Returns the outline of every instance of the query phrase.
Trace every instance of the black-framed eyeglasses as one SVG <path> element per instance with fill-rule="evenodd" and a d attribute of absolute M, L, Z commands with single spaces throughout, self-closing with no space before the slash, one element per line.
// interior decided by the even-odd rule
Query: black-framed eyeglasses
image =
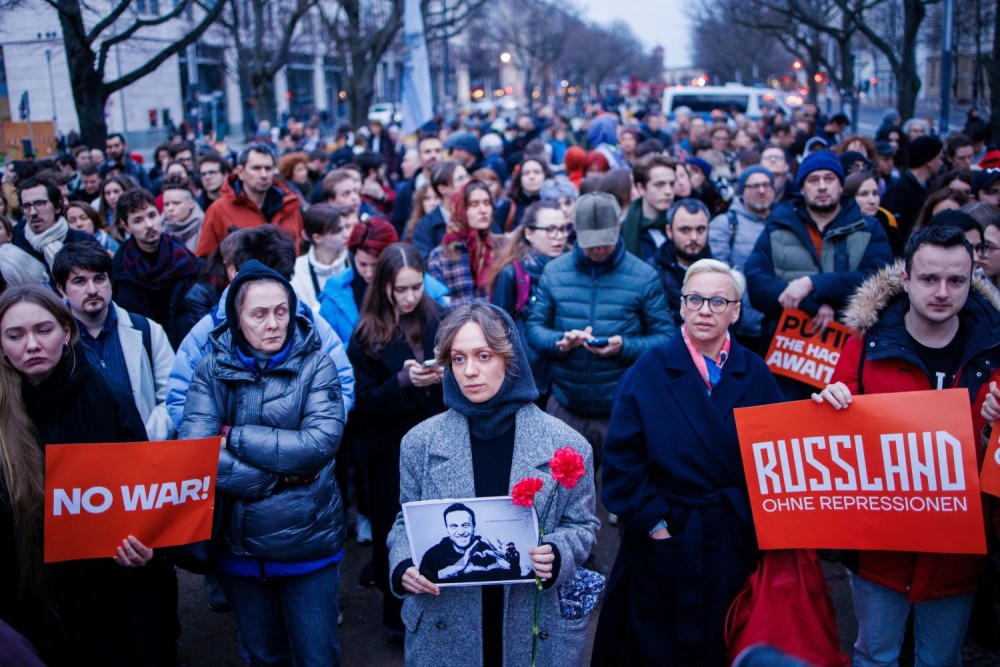
<path fill-rule="evenodd" d="M 979 256 L 984 259 L 989 257 L 994 252 L 1000 249 L 1000 247 L 988 242 L 983 242 L 974 246 L 974 249 Z"/>
<path fill-rule="evenodd" d="M 688 294 L 686 295 L 680 295 L 687 309 L 693 311 L 700 311 L 705 303 L 708 303 L 710 312 L 718 314 L 724 312 L 730 304 L 739 303 L 739 300 L 732 300 L 717 296 L 708 298 L 695 294 Z"/>
<path fill-rule="evenodd" d="M 572 225 L 568 225 L 539 226 L 529 225 L 528 228 L 534 231 L 544 231 L 549 238 L 556 238 L 561 235 L 568 235 L 573 229 Z"/>
<path fill-rule="evenodd" d="M 22 209 L 26 212 L 32 209 L 39 210 L 43 210 L 47 204 L 50 204 L 49 200 L 38 200 L 31 202 L 22 202 Z"/>
<path fill-rule="evenodd" d="M 773 189 L 772 183 L 768 182 L 757 183 L 753 184 L 747 183 L 744 187 L 751 190 L 765 191 Z"/>

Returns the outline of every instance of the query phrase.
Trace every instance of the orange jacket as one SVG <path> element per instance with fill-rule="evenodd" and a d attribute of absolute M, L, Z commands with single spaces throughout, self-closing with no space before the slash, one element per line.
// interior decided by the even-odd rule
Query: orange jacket
<path fill-rule="evenodd" d="M 242 184 L 238 179 L 236 174 L 231 174 L 221 190 L 219 199 L 206 212 L 195 253 L 197 257 L 207 258 L 214 252 L 231 227 L 252 228 L 267 224 L 276 225 L 293 236 L 297 252 L 302 236 L 303 225 L 299 198 L 276 180 L 265 197 L 262 211 L 242 190 Z"/>

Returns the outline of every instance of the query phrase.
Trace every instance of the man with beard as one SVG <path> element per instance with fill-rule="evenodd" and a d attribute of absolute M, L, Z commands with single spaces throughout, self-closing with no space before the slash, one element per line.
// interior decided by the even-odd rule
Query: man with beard
<path fill-rule="evenodd" d="M 671 158 L 660 155 L 650 155 L 641 160 L 632 168 L 633 178 L 640 197 L 630 204 L 622 224 L 621 234 L 627 250 L 641 259 L 648 260 L 665 241 L 666 214 L 674 199 L 675 163 Z"/>
<path fill-rule="evenodd" d="M 13 244 L 50 269 L 54 259 L 65 243 L 95 241 L 92 235 L 70 228 L 63 214 L 64 210 L 62 194 L 58 186 L 50 181 L 37 177 L 32 177 L 21 182 L 19 190 L 20 205 L 24 220 L 14 228 Z"/>
<path fill-rule="evenodd" d="M 820 335 L 841 312 L 854 290 L 870 275 L 893 260 L 887 236 L 878 221 L 863 215 L 853 199 L 841 201 L 844 171 L 836 155 L 827 149 L 809 154 L 800 166 L 796 181 L 801 196 L 773 210 L 746 263 L 746 271 L 751 305 L 765 314 L 761 329 L 765 341 L 769 340 L 784 309 L 804 310 L 812 319 L 811 330 Z M 813 388 L 799 382 L 778 376 L 779 387 L 789 401 L 810 398 Z"/>
<path fill-rule="evenodd" d="M 112 301 L 112 257 L 96 243 L 67 243 L 56 257 L 52 273 L 56 287 L 67 303 L 78 324 L 80 339 L 91 365 L 110 382 L 119 386 L 133 397 L 151 441 L 173 438 L 176 431 L 166 409 L 167 382 L 175 356 L 162 326 L 140 315 L 129 312 Z"/>
<path fill-rule="evenodd" d="M 667 239 L 657 250 L 653 257 L 647 261 L 658 273 L 669 311 L 676 326 L 680 327 L 683 321 L 680 313 L 682 286 L 686 272 L 689 266 L 698 260 L 712 257 L 708 244 L 708 234 L 710 213 L 706 205 L 698 199 L 688 198 L 680 200 L 671 206 L 667 214 L 667 224 L 665 228 Z"/>
<path fill-rule="evenodd" d="M 100 164 L 101 177 L 105 177 L 114 170 L 119 168 L 127 175 L 133 178 L 140 187 L 149 189 L 151 185 L 147 174 L 141 165 L 131 159 L 128 153 L 128 148 L 123 135 L 119 133 L 111 133 L 106 140 L 106 151 L 107 159 Z"/>
<path fill-rule="evenodd" d="M 713 258 L 726 262 L 731 267 L 744 271 L 745 264 L 764 226 L 775 200 L 774 177 L 769 170 L 759 165 L 752 165 L 742 172 L 737 182 L 737 196 L 727 212 L 714 218 L 709 225 L 709 244 Z M 745 292 L 742 301 L 740 319 L 736 326 L 737 338 L 748 349 L 763 354 L 760 329 L 763 315 L 750 306 L 749 297 Z"/>
<path fill-rule="evenodd" d="M 475 534 L 475 516 L 473 511 L 462 503 L 453 503 L 446 508 L 443 514 L 445 525 L 448 535 L 425 553 L 420 563 L 420 570 L 428 579 L 435 583 L 463 583 L 473 581 L 487 581 L 497 577 L 485 573 L 503 569 L 502 578 L 509 578 L 511 565 L 504 552 L 498 552 L 481 537 Z"/>

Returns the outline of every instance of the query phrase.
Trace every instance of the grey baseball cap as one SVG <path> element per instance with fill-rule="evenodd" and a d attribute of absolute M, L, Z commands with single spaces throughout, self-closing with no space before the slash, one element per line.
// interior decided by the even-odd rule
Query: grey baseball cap
<path fill-rule="evenodd" d="M 618 202 L 613 195 L 603 192 L 591 192 L 582 196 L 577 200 L 574 212 L 574 221 L 577 237 L 577 244 L 582 248 L 613 245 L 617 243 L 619 235 L 619 223 L 621 212 Z"/>

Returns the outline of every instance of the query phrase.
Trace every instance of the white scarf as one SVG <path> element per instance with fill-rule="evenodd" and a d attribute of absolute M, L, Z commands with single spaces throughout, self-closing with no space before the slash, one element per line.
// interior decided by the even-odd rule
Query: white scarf
<path fill-rule="evenodd" d="M 69 228 L 65 217 L 60 217 L 52 226 L 40 233 L 34 233 L 29 223 L 25 225 L 25 236 L 27 241 L 36 252 L 42 253 L 50 269 L 53 265 L 55 257 L 62 250 Z"/>

